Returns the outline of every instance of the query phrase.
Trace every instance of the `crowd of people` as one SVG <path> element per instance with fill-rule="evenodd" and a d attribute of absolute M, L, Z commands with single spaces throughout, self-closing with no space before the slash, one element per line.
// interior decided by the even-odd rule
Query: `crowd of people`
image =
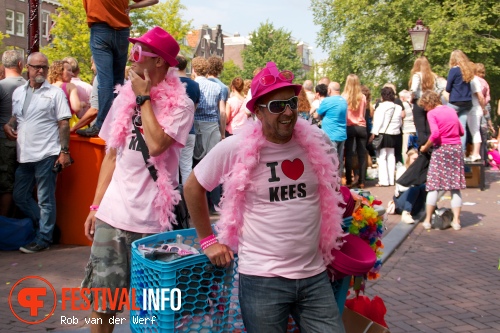
<path fill-rule="evenodd" d="M 424 56 L 417 58 L 411 71 L 408 88 L 398 92 L 393 84 L 387 83 L 378 91 L 370 91 L 355 74 L 348 75 L 343 86 L 325 77 L 315 87 L 309 79 L 301 85 L 293 84 L 294 74 L 286 70 L 280 71 L 272 61 L 255 70 L 252 81 L 235 76 L 227 87 L 219 78 L 224 62 L 217 57 L 191 59 L 191 76 L 185 73 L 190 60 L 179 54 L 180 46 L 169 33 L 156 26 L 138 38 L 129 38 L 128 10 L 153 5 L 158 0 L 145 0 L 131 5 L 119 4 L 112 22 L 106 21 L 103 15 L 109 9 L 84 0 L 91 36 L 92 64 L 95 75 L 92 84 L 80 80 L 78 62 L 72 56 L 50 63 L 44 53 L 31 53 L 25 62 L 16 50 L 8 50 L 1 56 L 6 78 L 0 81 L 0 156 L 3 170 L 0 183 L 1 206 L 0 215 L 10 216 L 14 203 L 37 227 L 36 239 L 20 248 L 23 253 L 34 253 L 47 249 L 52 242 L 56 216 L 55 185 L 58 171 L 71 166 L 70 133 L 88 137 L 98 136 L 106 141 L 107 147 L 89 214 L 85 222 L 85 234 L 93 243 L 82 287 L 128 288 L 130 277 L 130 247 L 132 242 L 147 235 L 177 228 L 176 207 L 182 204 L 184 195 L 203 250 L 214 264 L 227 267 L 239 248 L 240 301 L 247 332 L 260 332 L 273 327 L 280 331 L 291 313 L 301 328 L 322 332 L 342 330 L 324 263 L 332 260 L 331 250 L 340 246 L 332 235 L 341 235 L 340 195 L 338 189 L 343 175 L 347 187 L 365 188 L 367 164 L 378 167 L 378 186 L 397 186 L 393 204 L 405 223 L 415 223 L 415 216 L 425 210 L 424 228 L 431 228 L 431 217 L 440 196 L 447 190 L 452 193 L 453 229 L 460 230 L 461 189 L 465 188 L 464 164 L 484 160 L 498 167 L 500 160 L 497 145 L 486 145 L 490 106 L 489 85 L 484 79 L 485 69 L 482 64 L 473 64 L 461 50 L 451 52 L 447 79 L 437 76 Z M 116 312 L 100 305 L 91 317 L 104 319 L 99 331 L 113 330 L 106 323 Z M 219 235 L 214 237 L 209 214 L 220 214 Z M 283 304 L 259 303 L 272 292 Z M 296 297 L 287 297 L 295 292 L 294 279 L 303 283 Z M 427 177 L 408 180 L 408 173 L 416 172 Z M 467 136 L 473 147 L 466 155 Z M 27 82 L 21 75 L 24 66 L 27 70 Z M 306 233 L 302 222 L 311 220 Z M 316 305 L 326 310 L 318 316 Z M 287 239 L 278 233 L 287 229 Z M 125 75 L 127 59 L 131 65 Z M 321 214 L 329 208 L 332 214 Z M 32 194 L 36 185 L 36 201 Z"/>

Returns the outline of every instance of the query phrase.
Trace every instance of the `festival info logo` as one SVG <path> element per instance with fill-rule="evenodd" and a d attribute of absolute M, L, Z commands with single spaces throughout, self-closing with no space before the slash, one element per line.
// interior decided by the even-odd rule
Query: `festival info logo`
<path fill-rule="evenodd" d="M 17 281 L 11 289 L 8 300 L 11 311 L 18 320 L 28 324 L 38 324 L 47 320 L 54 312 L 56 310 L 57 300 L 56 292 L 53 286 L 45 279 L 38 276 L 28 276 Z"/>

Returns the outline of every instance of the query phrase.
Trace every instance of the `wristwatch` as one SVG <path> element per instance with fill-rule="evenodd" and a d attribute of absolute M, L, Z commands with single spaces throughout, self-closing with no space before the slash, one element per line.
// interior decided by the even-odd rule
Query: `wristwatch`
<path fill-rule="evenodd" d="M 150 100 L 150 96 L 148 95 L 138 95 L 136 98 L 136 103 L 139 107 L 140 106 L 144 104 L 146 100 Z"/>

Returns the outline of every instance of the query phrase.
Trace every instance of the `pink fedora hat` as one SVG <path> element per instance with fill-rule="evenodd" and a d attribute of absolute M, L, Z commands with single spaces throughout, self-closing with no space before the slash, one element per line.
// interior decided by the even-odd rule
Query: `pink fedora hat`
<path fill-rule="evenodd" d="M 250 110 L 253 114 L 255 102 L 261 97 L 272 91 L 285 87 L 294 87 L 295 95 L 299 94 L 303 86 L 292 83 L 294 77 L 292 71 L 279 71 L 274 62 L 268 62 L 264 68 L 252 79 L 251 90 L 252 97 L 246 104 L 248 110 Z"/>
<path fill-rule="evenodd" d="M 172 67 L 176 66 L 178 63 L 176 57 L 180 49 L 179 45 L 175 39 L 167 32 L 160 27 L 156 26 L 147 32 L 142 36 L 138 38 L 129 38 L 129 41 L 134 44 L 137 42 L 139 42 L 149 47 L 154 53 L 158 55 L 162 58 Z"/>

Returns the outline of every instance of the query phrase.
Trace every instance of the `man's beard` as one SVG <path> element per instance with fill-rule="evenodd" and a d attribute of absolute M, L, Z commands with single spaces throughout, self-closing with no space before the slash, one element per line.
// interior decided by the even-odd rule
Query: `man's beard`
<path fill-rule="evenodd" d="M 44 83 L 45 79 L 46 78 L 41 75 L 39 75 L 35 77 L 35 82 L 39 84 Z"/>

